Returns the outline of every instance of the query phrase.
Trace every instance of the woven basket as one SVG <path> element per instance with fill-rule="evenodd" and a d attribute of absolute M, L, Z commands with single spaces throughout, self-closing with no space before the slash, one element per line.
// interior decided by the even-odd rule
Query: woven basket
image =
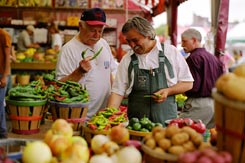
<path fill-rule="evenodd" d="M 86 118 L 88 107 L 88 103 L 63 103 L 51 101 L 47 101 L 50 106 L 53 121 L 54 121 L 59 118 L 67 120 L 69 123 L 73 123 L 73 130 L 76 131 L 80 131 L 81 126 L 84 124 Z"/>
<path fill-rule="evenodd" d="M 18 74 L 17 77 L 17 83 L 19 83 L 21 85 L 28 85 L 30 82 L 30 75 L 29 74 L 25 75 L 22 75 Z"/>
<path fill-rule="evenodd" d="M 166 154 L 161 154 L 157 153 L 143 143 L 142 142 L 141 149 L 143 152 L 143 157 L 144 163 L 176 163 L 178 158 L 178 156 L 176 155 L 165 153 Z"/>
<path fill-rule="evenodd" d="M 130 139 L 133 140 L 137 140 L 142 141 L 145 136 L 151 133 L 152 132 L 138 132 L 140 131 L 129 130 L 130 135 Z"/>
<path fill-rule="evenodd" d="M 82 126 L 81 131 L 81 136 L 83 136 L 88 143 L 91 143 L 92 138 L 96 135 L 102 134 L 103 135 L 107 135 L 111 132 L 110 131 L 100 130 L 93 130 L 89 128 L 86 126 Z"/>
<path fill-rule="evenodd" d="M 217 134 L 217 148 L 220 150 L 224 150 L 228 151 L 232 154 L 233 160 L 234 163 L 244 163 L 245 161 L 245 102 L 242 102 L 231 100 L 215 90 L 214 90 L 212 94 L 213 97 L 215 101 L 215 118 Z"/>
<path fill-rule="evenodd" d="M 28 101 L 18 101 L 6 99 L 7 108 L 9 109 L 10 113 L 10 117 L 12 125 L 12 132 L 19 134 L 34 134 L 39 132 L 40 130 L 40 124 L 44 111 L 47 101 L 48 100 Z"/>

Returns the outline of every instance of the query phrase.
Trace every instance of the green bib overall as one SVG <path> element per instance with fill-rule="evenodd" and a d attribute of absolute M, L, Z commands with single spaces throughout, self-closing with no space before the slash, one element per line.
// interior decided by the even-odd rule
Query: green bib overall
<path fill-rule="evenodd" d="M 174 75 L 172 67 L 170 63 L 162 51 L 160 51 L 159 56 L 159 68 L 154 69 L 150 70 L 139 69 L 137 56 L 134 53 L 131 57 L 131 61 L 128 68 L 129 80 L 131 83 L 131 73 L 134 69 L 134 81 L 132 90 L 128 97 L 128 115 L 129 119 L 133 117 L 141 118 L 145 116 L 149 118 L 151 121 L 156 122 L 162 123 L 165 127 L 164 120 L 172 119 L 177 117 L 177 105 L 175 101 L 175 96 L 168 96 L 165 102 L 160 103 L 156 103 L 153 99 L 148 97 L 144 97 L 144 95 L 148 95 L 153 93 L 163 88 L 168 88 L 164 67 L 166 65 L 170 77 L 173 79 Z M 164 50 L 163 43 L 162 45 Z"/>

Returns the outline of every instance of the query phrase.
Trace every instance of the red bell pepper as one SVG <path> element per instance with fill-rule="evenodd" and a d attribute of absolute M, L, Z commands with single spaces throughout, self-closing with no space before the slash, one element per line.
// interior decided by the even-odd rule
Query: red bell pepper
<path fill-rule="evenodd" d="M 88 126 L 90 128 L 93 130 L 96 130 L 97 128 L 98 127 L 94 124 L 89 123 Z"/>

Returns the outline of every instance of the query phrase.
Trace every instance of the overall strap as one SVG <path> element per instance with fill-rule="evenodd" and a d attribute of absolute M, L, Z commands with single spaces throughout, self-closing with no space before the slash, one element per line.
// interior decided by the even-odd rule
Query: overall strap
<path fill-rule="evenodd" d="M 135 52 L 132 56 L 131 54 L 131 61 L 128 68 L 128 75 L 129 83 L 132 81 L 131 76 L 132 69 L 136 66 L 138 66 L 138 60 L 135 54 Z"/>
<path fill-rule="evenodd" d="M 161 65 L 162 67 L 162 63 L 165 63 L 166 67 L 167 67 L 170 78 L 174 78 L 174 75 L 173 68 L 168 59 L 164 54 L 164 44 L 161 44 L 162 46 L 163 51 L 160 51 L 159 54 L 159 65 L 160 63 L 159 67 Z"/>

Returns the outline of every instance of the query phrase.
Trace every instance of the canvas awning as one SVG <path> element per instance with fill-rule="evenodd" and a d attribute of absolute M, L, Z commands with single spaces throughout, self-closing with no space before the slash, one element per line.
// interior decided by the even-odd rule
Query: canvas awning
<path fill-rule="evenodd" d="M 215 43 L 214 48 L 215 46 L 215 55 L 218 56 L 222 53 L 224 52 L 225 48 L 227 31 L 228 27 L 229 4 L 229 0 L 214 0 L 216 1 L 211 0 L 211 16 L 212 20 L 211 21 L 212 27 L 211 27 L 213 32 Z M 178 7 L 179 5 L 188 0 L 131 0 L 133 1 L 139 5 L 149 10 L 152 17 L 157 16 L 157 15 L 162 13 L 163 12 L 167 12 L 167 20 L 168 26 L 169 28 L 168 33 L 171 39 L 171 43 L 176 46 L 177 44 L 177 27 L 178 11 Z"/>

